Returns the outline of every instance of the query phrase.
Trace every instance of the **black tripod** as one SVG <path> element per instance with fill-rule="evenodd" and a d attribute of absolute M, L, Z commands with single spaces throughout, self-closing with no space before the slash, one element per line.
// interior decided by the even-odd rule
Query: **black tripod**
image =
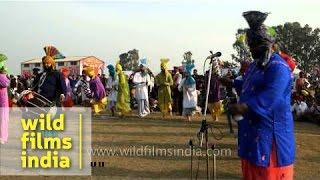
<path fill-rule="evenodd" d="M 208 151 L 209 147 L 208 142 L 208 128 L 211 126 L 207 123 L 206 118 L 204 118 L 201 123 L 200 132 L 199 130 L 198 135 L 200 138 L 200 147 L 203 147 L 203 140 L 205 140 L 205 144 L 206 158 L 206 169 L 207 179 L 210 179 L 209 166 L 209 156 Z"/>

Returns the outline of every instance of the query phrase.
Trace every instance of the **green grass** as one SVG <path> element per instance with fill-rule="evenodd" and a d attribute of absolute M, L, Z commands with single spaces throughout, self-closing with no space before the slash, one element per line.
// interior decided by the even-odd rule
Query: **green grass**
<path fill-rule="evenodd" d="M 94 119 L 92 125 L 93 132 L 92 137 L 93 148 L 112 149 L 122 149 L 145 146 L 159 148 L 176 149 L 180 148 L 183 149 L 188 148 L 188 143 L 190 138 L 197 139 L 196 135 L 200 126 L 201 118 L 197 116 L 193 122 L 187 122 L 181 117 L 176 117 L 163 119 L 159 113 L 155 113 L 145 118 L 139 118 L 135 116 L 126 117 L 122 119 L 118 118 L 111 118 L 108 116 L 99 116 Z M 0 179 L 28 179 L 32 180 L 39 179 L 70 179 L 74 180 L 83 179 L 129 179 L 152 178 L 175 179 L 189 179 L 190 175 L 190 157 L 182 156 L 152 156 L 115 156 L 93 157 L 93 161 L 102 161 L 106 163 L 106 167 L 102 168 L 97 167 L 92 170 L 92 177 L 74 177 L 68 176 L 56 177 L 52 176 L 48 177 L 39 177 L 27 176 L 29 177 L 12 176 L 0 177 Z M 297 151 L 295 167 L 295 179 L 320 179 L 320 127 L 310 123 L 296 122 L 295 125 Z M 241 171 L 240 160 L 237 155 L 236 137 L 228 133 L 228 126 L 224 115 L 219 122 L 212 122 L 208 115 L 208 120 L 213 126 L 218 128 L 223 132 L 224 136 L 221 140 L 215 140 L 210 134 L 210 145 L 214 143 L 218 149 L 231 149 L 231 156 L 217 157 L 217 175 L 218 179 L 241 179 Z M 199 162 L 199 179 L 205 178 L 205 172 L 206 166 L 204 156 L 199 160 L 195 157 L 193 164 L 193 175 L 195 176 L 198 163 Z M 218 131 L 215 129 L 214 134 L 219 135 Z"/>
<path fill-rule="evenodd" d="M 134 146 L 139 147 L 149 146 L 159 148 L 183 149 L 188 148 L 188 143 L 190 138 L 196 139 L 196 134 L 199 129 L 201 118 L 197 117 L 194 121 L 190 123 L 179 117 L 163 119 L 159 114 L 154 114 L 143 119 L 133 116 L 122 119 L 97 119 L 93 121 L 93 147 L 96 148 L 126 149 Z M 190 157 L 174 156 L 176 157 L 160 156 L 147 156 L 113 157 L 92 157 L 97 161 L 103 161 L 107 163 L 107 168 L 93 168 L 93 175 L 98 176 L 105 176 L 116 178 L 181 178 L 185 179 L 190 177 Z M 320 127 L 315 124 L 296 122 L 297 159 L 295 166 L 295 179 L 313 179 L 320 176 Z M 218 127 L 225 136 L 220 140 L 216 140 L 210 135 L 209 139 L 211 144 L 215 144 L 217 149 L 231 149 L 231 156 L 217 157 L 217 175 L 218 179 L 237 179 L 241 178 L 241 170 L 240 161 L 237 155 L 236 137 L 228 133 L 228 126 L 224 115 L 219 122 L 214 122 L 209 121 L 214 127 Z M 200 159 L 199 178 L 205 178 L 205 158 Z M 193 174 L 195 175 L 199 159 L 195 159 L 193 164 L 194 170 Z M 219 136 L 218 131 L 214 128 L 214 135 Z"/>

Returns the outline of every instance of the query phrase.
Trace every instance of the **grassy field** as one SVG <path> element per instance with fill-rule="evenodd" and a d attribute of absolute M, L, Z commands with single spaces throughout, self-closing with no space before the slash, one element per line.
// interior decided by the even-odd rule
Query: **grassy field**
<path fill-rule="evenodd" d="M 122 119 L 113 119 L 97 118 L 93 123 L 93 148 L 126 149 L 136 147 L 152 147 L 164 149 L 188 149 L 188 143 L 190 138 L 197 139 L 196 135 L 200 126 L 201 118 L 197 118 L 192 122 L 186 122 L 180 117 L 164 119 L 158 114 L 154 114 L 146 118 L 130 117 Z M 111 178 L 181 178 L 186 179 L 190 177 L 190 157 L 182 156 L 153 156 L 148 153 L 143 156 L 131 156 L 93 157 L 94 160 L 106 162 L 106 168 L 93 168 L 93 175 L 100 176 L 107 176 Z M 314 124 L 297 122 L 295 130 L 296 134 L 297 154 L 297 160 L 295 166 L 295 175 L 296 179 L 311 179 L 320 178 L 320 127 Z M 209 138 L 211 144 L 215 144 L 217 149 L 227 149 L 231 151 L 231 155 L 218 156 L 216 161 L 217 167 L 217 175 L 218 179 L 238 179 L 241 177 L 240 166 L 240 161 L 237 155 L 236 139 L 234 135 L 229 134 L 225 116 L 223 116 L 219 122 L 210 123 L 215 127 L 220 129 L 224 137 L 220 140 L 215 140 L 211 134 Z M 193 175 L 195 176 L 199 162 L 198 178 L 205 178 L 205 159 L 203 156 L 198 163 L 198 157 L 193 163 Z M 218 130 L 214 128 L 213 132 L 216 136 L 220 135 Z"/>
<path fill-rule="evenodd" d="M 136 155 L 119 155 L 120 148 L 122 151 L 136 148 L 136 152 L 137 150 L 147 146 L 148 151 L 153 148 L 170 150 L 185 149 L 189 148 L 188 143 L 191 138 L 195 140 L 197 139 L 196 135 L 200 126 L 201 118 L 197 117 L 191 122 L 186 122 L 182 117 L 176 117 L 164 119 L 157 113 L 145 118 L 139 118 L 135 116 L 126 117 L 122 119 L 118 118 L 111 118 L 108 116 L 99 116 L 94 118 L 92 125 L 93 134 L 92 139 L 93 148 L 97 149 L 101 148 L 118 152 L 116 156 L 107 155 L 103 156 L 93 156 L 93 161 L 105 162 L 106 167 L 94 167 L 92 173 L 93 177 L 72 177 L 68 176 L 60 177 L 26 177 L 14 176 L 0 177 L 0 179 L 28 179 L 32 180 L 39 179 L 71 179 L 75 180 L 80 179 L 131 179 L 152 178 L 175 179 L 190 179 L 190 157 L 181 155 L 173 156 L 157 154 L 157 157 L 150 154 Z M 295 167 L 295 179 L 320 179 L 320 127 L 314 124 L 297 122 L 295 124 L 297 151 Z M 215 128 L 219 128 L 223 134 L 222 140 L 215 140 L 211 133 L 209 138 L 210 144 L 215 144 L 216 148 L 230 150 L 231 154 L 217 157 L 217 179 L 241 179 L 240 165 L 240 161 L 237 155 L 236 137 L 228 133 L 228 126 L 224 115 L 219 122 L 212 123 L 208 117 L 209 121 Z M 193 178 L 196 174 L 199 162 L 198 180 L 205 178 L 205 156 L 199 159 L 194 157 L 193 168 Z M 219 136 L 218 130 L 214 128 L 214 135 Z M 210 164 L 212 163 L 212 158 Z"/>

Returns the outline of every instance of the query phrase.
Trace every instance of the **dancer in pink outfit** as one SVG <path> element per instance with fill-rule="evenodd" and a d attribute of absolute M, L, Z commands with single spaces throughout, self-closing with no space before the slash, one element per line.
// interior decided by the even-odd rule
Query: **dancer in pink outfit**
<path fill-rule="evenodd" d="M 9 106 L 8 97 L 7 88 L 9 85 L 10 81 L 6 74 L 4 70 L 0 70 L 0 143 L 3 144 L 7 142 L 8 138 L 8 130 L 9 112 Z"/>

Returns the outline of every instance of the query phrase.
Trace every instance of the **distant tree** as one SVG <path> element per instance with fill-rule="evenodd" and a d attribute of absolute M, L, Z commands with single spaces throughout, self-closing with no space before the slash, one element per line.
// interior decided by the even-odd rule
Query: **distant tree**
<path fill-rule="evenodd" d="M 310 71 L 319 63 L 320 57 L 320 29 L 318 28 L 312 29 L 308 24 L 303 27 L 297 22 L 292 23 L 285 23 L 284 25 L 280 25 L 272 27 L 273 30 L 274 28 L 276 41 L 280 45 L 281 50 L 295 58 L 301 69 L 305 71 Z M 237 52 L 237 54 L 232 54 L 232 58 L 238 62 L 251 56 L 248 48 L 245 42 L 245 29 L 238 29 L 236 36 L 236 40 L 234 44 L 233 43 L 233 47 Z"/>
<path fill-rule="evenodd" d="M 237 52 L 237 54 L 233 54 L 231 55 L 233 60 L 237 62 L 240 62 L 244 60 L 250 60 L 251 58 L 251 54 L 249 48 L 246 43 L 246 34 L 245 36 L 246 29 L 238 29 L 238 30 L 236 34 L 236 40 L 234 44 L 233 43 L 233 47 Z"/>
<path fill-rule="evenodd" d="M 308 24 L 303 27 L 297 22 L 292 23 L 285 23 L 284 25 L 280 25 L 275 27 L 276 31 L 276 37 L 277 41 L 281 48 L 281 50 L 289 54 L 297 60 L 299 67 L 305 71 L 310 71 L 315 65 L 319 64 L 320 56 L 320 29 L 318 28 L 313 30 Z"/>
<path fill-rule="evenodd" d="M 0 54 L 0 71 L 3 72 L 7 71 L 7 66 L 6 68 L 5 64 L 7 60 L 8 59 L 6 55 L 2 54 Z"/>
<path fill-rule="evenodd" d="M 120 61 L 120 63 L 125 71 L 134 71 L 138 68 L 139 64 L 139 51 L 135 49 L 131 50 L 126 53 L 123 53 L 119 55 Z"/>

